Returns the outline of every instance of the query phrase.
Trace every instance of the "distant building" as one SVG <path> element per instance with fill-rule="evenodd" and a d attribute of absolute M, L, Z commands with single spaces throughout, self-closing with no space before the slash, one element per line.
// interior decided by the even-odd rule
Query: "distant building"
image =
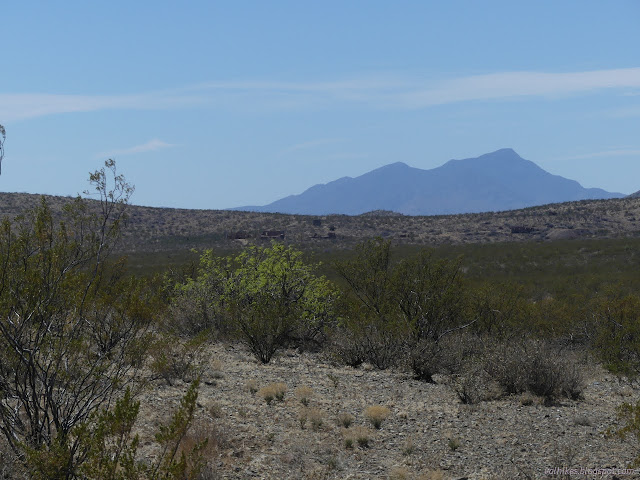
<path fill-rule="evenodd" d="M 242 239 L 247 239 L 251 238 L 251 236 L 248 232 L 244 231 L 235 231 L 237 232 L 233 232 L 227 233 L 227 239 L 235 240 Z"/>
<path fill-rule="evenodd" d="M 511 229 L 511 233 L 528 234 L 533 233 L 537 230 L 533 227 L 525 226 L 512 226 Z"/>

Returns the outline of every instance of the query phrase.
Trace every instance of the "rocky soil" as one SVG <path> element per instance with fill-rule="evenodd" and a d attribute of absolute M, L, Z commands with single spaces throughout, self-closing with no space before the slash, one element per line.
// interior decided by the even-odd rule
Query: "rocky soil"
<path fill-rule="evenodd" d="M 218 479 L 451 479 L 640 478 L 640 474 L 574 475 L 551 473 L 546 469 L 561 467 L 578 469 L 587 468 L 626 467 L 638 453 L 638 443 L 607 437 L 604 432 L 616 422 L 615 407 L 624 402 L 637 402 L 640 398 L 640 389 L 586 363 L 584 399 L 577 401 L 565 399 L 549 407 L 531 396 L 513 396 L 471 405 L 462 404 L 450 384 L 452 380 L 442 375 L 434 385 L 414 380 L 408 372 L 394 370 L 378 371 L 365 366 L 358 369 L 334 365 L 320 354 L 286 352 L 267 365 L 258 364 L 241 345 L 214 344 L 207 347 L 201 356 L 203 372 L 193 437 L 209 436 L 211 440 L 205 453 L 210 463 L 202 478 Z M 165 419 L 188 385 L 179 380 L 174 386 L 158 383 L 142 397 L 142 437 L 150 438 L 157 423 Z M 285 383 L 287 390 L 282 401 L 274 400 L 268 405 L 258 390 L 272 383 Z M 375 405 L 385 406 L 391 412 L 376 430 L 364 413 L 366 408 Z M 302 404 L 299 387 L 310 387 L 308 406 Z M 154 455 L 151 441 L 143 443 L 143 454 Z M 347 414 L 354 419 L 348 429 L 340 423 Z M 357 438 L 369 438 L 368 446 L 361 445 Z"/>

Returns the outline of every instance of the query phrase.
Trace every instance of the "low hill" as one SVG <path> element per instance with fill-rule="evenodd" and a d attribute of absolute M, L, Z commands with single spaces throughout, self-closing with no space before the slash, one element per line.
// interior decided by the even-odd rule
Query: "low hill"
<path fill-rule="evenodd" d="M 269 232 L 289 243 L 312 249 L 332 249 L 349 248 L 364 239 L 380 236 L 399 244 L 430 245 L 516 241 L 537 241 L 558 239 L 632 237 L 640 236 L 640 198 L 621 198 L 623 199 L 591 200 L 546 205 L 511 211 L 439 216 L 407 216 L 378 212 L 358 216 L 336 215 L 315 216 L 219 210 L 192 210 L 131 206 L 129 219 L 121 247 L 124 252 L 171 252 L 207 248 L 234 249 L 246 244 L 269 242 L 269 236 L 262 234 Z M 13 217 L 37 205 L 41 197 L 37 195 L 13 193 L 0 193 L 0 216 Z M 54 210 L 59 210 L 68 199 L 64 197 L 46 197 Z"/>
<path fill-rule="evenodd" d="M 625 195 L 594 188 L 584 188 L 576 181 L 548 173 L 531 161 L 523 159 L 513 149 L 502 149 L 479 157 L 461 160 L 452 160 L 437 168 L 426 170 L 411 167 L 401 162 L 390 164 L 355 178 L 344 177 L 330 183 L 315 185 L 301 194 L 288 196 L 265 206 L 238 207 L 234 210 L 320 215 L 331 214 L 357 215 L 374 210 L 389 210 L 408 215 L 438 215 L 511 210 L 546 204 L 591 199 L 621 198 Z"/>

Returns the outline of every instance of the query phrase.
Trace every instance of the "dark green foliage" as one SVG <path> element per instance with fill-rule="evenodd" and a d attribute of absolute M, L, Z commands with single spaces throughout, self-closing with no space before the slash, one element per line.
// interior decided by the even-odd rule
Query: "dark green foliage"
<path fill-rule="evenodd" d="M 404 320 L 409 326 L 416 341 L 431 340 L 438 342 L 444 335 L 464 325 L 460 322 L 465 318 L 465 301 L 460 264 L 461 259 L 454 261 L 443 259 L 435 259 L 432 251 L 423 250 L 415 257 L 403 260 L 394 268 L 392 281 L 393 301 L 402 314 Z"/>
<path fill-rule="evenodd" d="M 634 377 L 640 372 L 640 296 L 631 294 L 627 295 L 620 294 L 620 288 L 612 288 L 592 301 L 589 309 L 591 324 L 590 333 L 593 337 L 593 348 L 608 369 L 615 373 Z"/>
<path fill-rule="evenodd" d="M 393 302 L 393 294 L 391 254 L 391 242 L 377 238 L 363 243 L 356 246 L 353 259 L 335 263 L 335 268 L 338 273 L 348 284 L 352 293 L 364 307 L 367 315 L 373 315 L 384 319 L 396 314 Z"/>
<path fill-rule="evenodd" d="M 412 366 L 416 368 L 416 376 L 431 380 L 431 370 L 432 345 L 437 343 L 446 335 L 471 324 L 465 320 L 465 300 L 459 262 L 434 258 L 431 251 L 421 251 L 415 256 L 403 259 L 398 264 L 391 261 L 391 242 L 377 238 L 357 246 L 353 259 L 336 263 L 336 269 L 348 285 L 352 299 L 342 324 L 343 335 L 349 339 L 347 345 L 342 341 L 338 343 L 338 354 L 348 364 L 355 365 L 362 361 L 367 361 L 381 369 L 396 365 L 408 350 Z"/>

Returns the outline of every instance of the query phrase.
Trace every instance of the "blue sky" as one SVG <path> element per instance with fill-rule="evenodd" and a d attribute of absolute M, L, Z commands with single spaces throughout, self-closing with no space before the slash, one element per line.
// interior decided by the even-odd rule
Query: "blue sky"
<path fill-rule="evenodd" d="M 627 193 L 640 190 L 640 1 L 377 1 L 186 1 L 34 2 L 3 2 L 0 12 L 0 122 L 7 130 L 0 190 L 68 195 L 85 190 L 88 174 L 111 156 L 136 189 L 133 204 L 191 208 L 219 208 L 262 204 L 344 176 L 355 176 L 398 160 L 419 168 L 434 168 L 453 158 L 469 158 L 508 146 L 552 173 L 575 179 L 586 186 Z"/>

